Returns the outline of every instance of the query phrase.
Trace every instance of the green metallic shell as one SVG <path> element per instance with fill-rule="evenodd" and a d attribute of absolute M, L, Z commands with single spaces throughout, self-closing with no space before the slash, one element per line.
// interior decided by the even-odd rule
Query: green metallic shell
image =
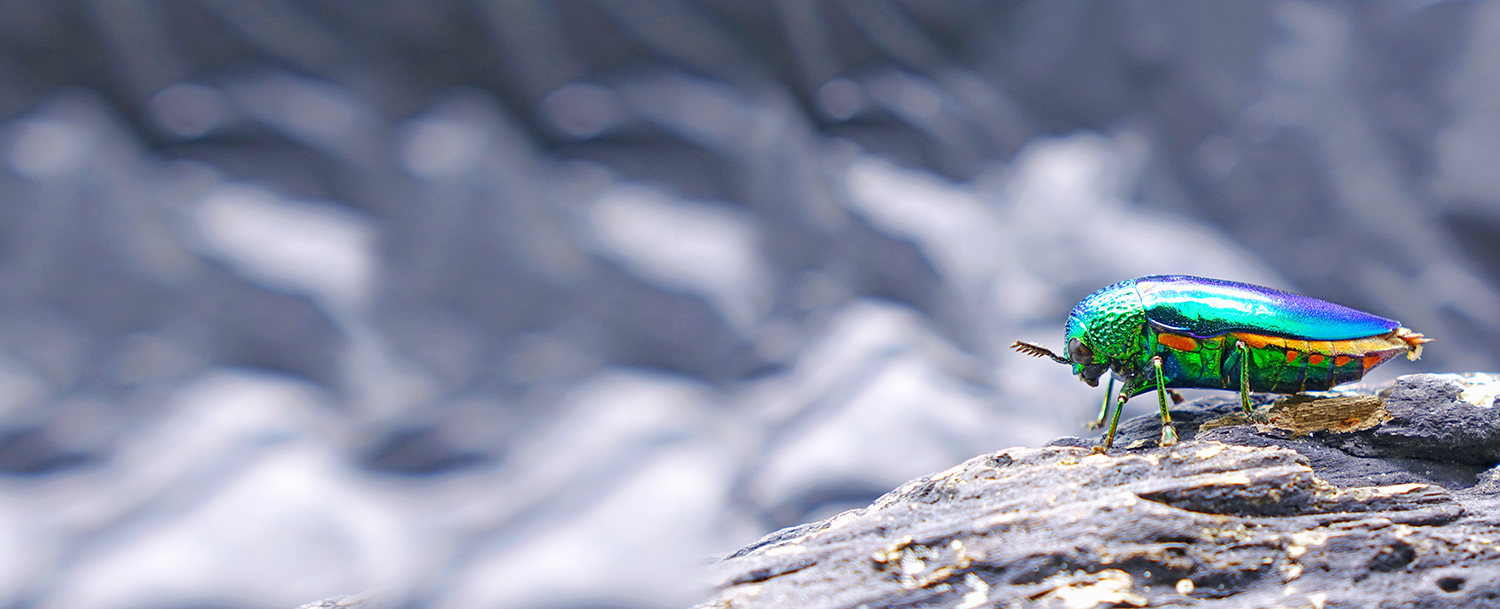
<path fill-rule="evenodd" d="M 1144 351 L 1144 331 L 1146 324 L 1145 312 L 1135 288 L 1136 280 L 1132 279 L 1114 284 L 1089 295 L 1074 308 L 1065 327 L 1065 341 L 1077 338 L 1090 347 L 1094 353 L 1096 360 L 1106 358 L 1128 362 L 1138 362 Z M 1080 373 L 1082 367 L 1076 362 L 1073 366 L 1075 375 Z"/>
<path fill-rule="evenodd" d="M 1234 331 L 1252 332 L 1290 338 L 1314 340 L 1344 340 L 1383 334 L 1398 328 L 1399 322 L 1323 300 L 1245 283 L 1186 276 L 1152 276 L 1135 279 L 1135 290 L 1148 319 L 1155 325 L 1180 333 L 1203 337 L 1215 336 Z"/>

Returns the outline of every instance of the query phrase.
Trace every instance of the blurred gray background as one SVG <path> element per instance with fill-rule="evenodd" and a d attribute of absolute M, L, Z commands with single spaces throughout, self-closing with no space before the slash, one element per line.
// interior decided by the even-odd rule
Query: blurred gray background
<path fill-rule="evenodd" d="M 1187 272 L 1277 286 L 1395 318 L 1437 340 L 1420 363 L 1392 362 L 1376 378 L 1424 370 L 1495 370 L 1500 325 L 1500 3 L 1211 3 L 385 0 L 30 1 L 0 2 L 0 607 L 48 609 L 276 609 L 380 586 L 394 607 L 639 609 L 687 606 L 703 596 L 706 564 L 774 529 L 828 516 L 979 453 L 1081 433 L 1102 398 L 1055 364 L 1006 351 L 1015 338 L 1058 346 L 1065 314 L 1085 294 L 1122 278 Z"/>

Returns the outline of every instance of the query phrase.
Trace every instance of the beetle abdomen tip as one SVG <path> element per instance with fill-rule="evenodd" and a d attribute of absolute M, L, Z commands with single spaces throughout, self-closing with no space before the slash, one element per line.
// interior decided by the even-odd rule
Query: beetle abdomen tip
<path fill-rule="evenodd" d="M 1420 359 L 1424 343 L 1431 342 L 1434 340 L 1404 327 L 1399 327 L 1391 334 L 1406 343 L 1408 349 L 1407 358 L 1413 361 Z"/>

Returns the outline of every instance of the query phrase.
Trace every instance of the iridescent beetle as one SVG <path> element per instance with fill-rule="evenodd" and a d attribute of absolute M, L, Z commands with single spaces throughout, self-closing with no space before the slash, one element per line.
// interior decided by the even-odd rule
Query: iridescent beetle
<path fill-rule="evenodd" d="M 1076 376 L 1092 387 L 1106 371 L 1113 372 L 1096 426 L 1102 426 L 1109 410 L 1115 378 L 1124 381 L 1100 453 L 1111 448 L 1122 409 L 1128 398 L 1156 389 L 1162 422 L 1160 446 L 1177 443 L 1167 404 L 1168 388 L 1238 389 L 1244 412 L 1254 420 L 1264 420 L 1251 409 L 1250 392 L 1293 393 L 1328 389 L 1339 384 L 1359 380 L 1370 370 L 1404 352 L 1411 361 L 1420 358 L 1423 344 L 1431 340 L 1391 320 L 1322 300 L 1250 284 L 1188 276 L 1149 276 L 1115 283 L 1088 296 L 1074 308 L 1066 324 L 1067 358 L 1040 345 L 1017 341 L 1011 347 L 1023 353 L 1071 365 Z"/>

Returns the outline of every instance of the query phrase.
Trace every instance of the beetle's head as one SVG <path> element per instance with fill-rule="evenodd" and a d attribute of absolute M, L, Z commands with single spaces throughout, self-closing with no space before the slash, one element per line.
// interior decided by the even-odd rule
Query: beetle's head
<path fill-rule="evenodd" d="M 1109 358 L 1099 350 L 1097 345 L 1089 339 L 1081 324 L 1070 324 L 1066 335 L 1067 345 L 1067 361 L 1071 364 L 1074 374 L 1091 387 L 1097 387 L 1099 378 L 1110 368 Z"/>
<path fill-rule="evenodd" d="M 1145 323 L 1140 297 L 1135 288 L 1135 280 L 1126 280 L 1099 290 L 1078 303 L 1070 314 L 1065 327 L 1066 357 L 1055 354 L 1040 345 L 1018 342 L 1012 347 L 1030 355 L 1051 358 L 1055 361 L 1071 365 L 1074 374 L 1089 386 L 1097 386 L 1099 378 L 1108 370 L 1131 370 L 1128 365 L 1137 351 L 1132 342 L 1139 337 L 1141 325 Z"/>

